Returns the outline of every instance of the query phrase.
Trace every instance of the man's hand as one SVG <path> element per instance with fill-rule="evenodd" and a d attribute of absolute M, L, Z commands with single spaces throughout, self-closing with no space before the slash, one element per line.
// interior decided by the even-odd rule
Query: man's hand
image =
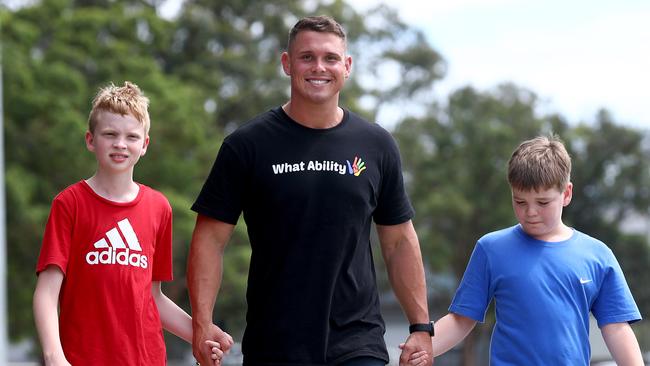
<path fill-rule="evenodd" d="M 409 336 L 404 344 L 400 345 L 401 351 L 399 366 L 409 366 L 419 365 L 421 366 L 433 364 L 433 357 L 431 337 L 427 332 L 414 332 Z M 431 363 L 427 362 L 431 359 Z"/>
<path fill-rule="evenodd" d="M 208 327 L 194 324 L 192 348 L 195 359 L 202 365 L 220 365 L 223 355 L 228 353 L 234 342 L 232 337 L 217 326 L 211 323 Z"/>

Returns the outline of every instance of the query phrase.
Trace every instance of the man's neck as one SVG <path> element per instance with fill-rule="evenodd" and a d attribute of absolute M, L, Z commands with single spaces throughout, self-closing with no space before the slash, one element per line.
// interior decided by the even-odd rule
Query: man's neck
<path fill-rule="evenodd" d="M 290 101 L 282 106 L 283 109 L 288 116 L 298 123 L 306 127 L 316 129 L 325 129 L 334 127 L 342 121 L 344 114 L 343 110 L 337 104 L 327 105 L 309 105 L 301 104 Z"/>
<path fill-rule="evenodd" d="M 118 175 L 103 174 L 99 171 L 85 181 L 92 188 L 95 193 L 108 200 L 116 202 L 129 202 L 135 199 L 139 192 L 139 185 L 133 181 L 132 176 L 127 174 Z"/>

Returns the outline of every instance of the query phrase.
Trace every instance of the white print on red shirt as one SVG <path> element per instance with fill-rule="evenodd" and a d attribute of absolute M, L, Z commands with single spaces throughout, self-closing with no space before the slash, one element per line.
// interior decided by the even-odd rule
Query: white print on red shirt
<path fill-rule="evenodd" d="M 102 238 L 93 244 L 96 249 L 108 249 L 101 251 L 91 251 L 86 254 L 86 262 L 91 265 L 103 264 L 106 265 L 119 265 L 139 267 L 146 269 L 148 266 L 148 259 L 146 255 L 138 253 L 133 253 L 133 251 L 140 252 L 142 251 L 139 241 L 128 219 L 124 219 L 118 222 L 118 226 L 106 232 L 106 238 Z M 122 234 L 126 240 L 126 245 L 122 238 Z"/>

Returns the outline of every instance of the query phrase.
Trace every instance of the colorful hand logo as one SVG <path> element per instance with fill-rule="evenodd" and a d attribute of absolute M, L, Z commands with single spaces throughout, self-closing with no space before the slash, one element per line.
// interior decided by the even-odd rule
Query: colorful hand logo
<path fill-rule="evenodd" d="M 366 169 L 365 162 L 363 162 L 361 158 L 355 156 L 355 158 L 353 164 L 350 164 L 349 160 L 346 160 L 348 167 L 349 173 L 355 175 L 353 176 L 358 176 L 360 175 L 362 171 Z"/>

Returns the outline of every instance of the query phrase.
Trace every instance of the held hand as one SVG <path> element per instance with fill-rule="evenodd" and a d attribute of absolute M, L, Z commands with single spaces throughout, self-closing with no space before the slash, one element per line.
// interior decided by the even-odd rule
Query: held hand
<path fill-rule="evenodd" d="M 407 339 L 405 343 L 399 346 L 402 351 L 399 363 L 400 366 L 421 366 L 433 364 L 434 361 L 433 357 L 431 337 L 427 332 L 413 332 Z"/>
<path fill-rule="evenodd" d="M 228 353 L 234 342 L 231 336 L 212 323 L 207 326 L 205 326 L 194 324 L 193 339 L 192 346 L 193 350 L 193 354 L 198 363 L 205 365 L 219 365 L 224 354 Z"/>
<path fill-rule="evenodd" d="M 234 343 L 232 336 L 227 333 L 217 326 L 213 324 L 211 326 L 211 330 L 213 333 L 218 335 L 210 340 L 220 343 L 220 347 L 224 354 L 228 354 L 231 348 Z"/>
<path fill-rule="evenodd" d="M 431 363 L 430 361 L 429 363 L 429 358 L 426 352 L 427 351 L 420 351 L 412 354 L 408 361 L 408 365 L 413 366 L 425 366 L 433 363 L 433 359 Z M 401 343 L 399 346 L 400 350 L 404 348 L 404 343 Z"/>
<path fill-rule="evenodd" d="M 224 355 L 224 353 L 221 349 L 221 347 L 219 343 L 214 341 L 206 340 L 208 341 L 205 341 L 206 346 L 210 349 L 211 353 L 212 364 L 215 365 L 220 365 L 221 362 Z"/>

